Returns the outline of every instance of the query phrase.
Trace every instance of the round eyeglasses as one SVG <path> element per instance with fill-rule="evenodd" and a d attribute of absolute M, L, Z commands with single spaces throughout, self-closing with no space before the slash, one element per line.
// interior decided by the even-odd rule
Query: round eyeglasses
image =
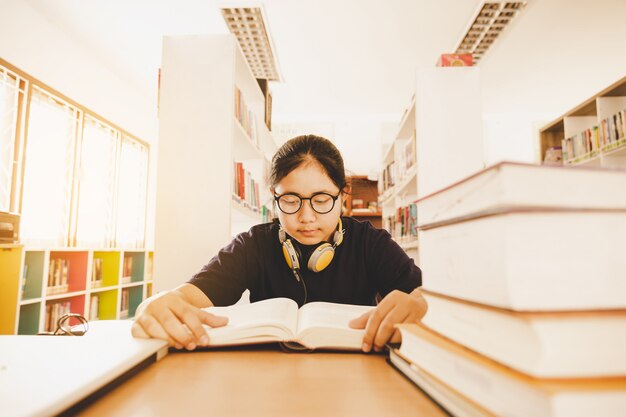
<path fill-rule="evenodd" d="M 282 212 L 286 214 L 293 214 L 299 211 L 303 204 L 303 200 L 309 200 L 312 209 L 319 214 L 326 214 L 333 210 L 336 201 L 340 194 L 334 196 L 327 193 L 321 192 L 313 194 L 310 198 L 305 198 L 293 193 L 288 193 L 280 195 L 274 195 L 274 199 Z"/>

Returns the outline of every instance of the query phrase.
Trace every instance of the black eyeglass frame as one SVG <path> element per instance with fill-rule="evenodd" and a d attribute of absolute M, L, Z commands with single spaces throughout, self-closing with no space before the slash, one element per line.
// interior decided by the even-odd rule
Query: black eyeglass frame
<path fill-rule="evenodd" d="M 313 211 L 319 214 L 326 214 L 332 211 L 334 208 L 337 200 L 341 194 L 341 191 L 335 196 L 329 193 L 323 192 L 319 192 L 313 194 L 307 198 L 301 196 L 295 193 L 286 193 L 279 195 L 274 194 L 274 200 L 280 211 L 286 214 L 294 214 L 298 212 L 302 207 L 305 200 L 309 200 L 309 203 Z M 316 196 L 324 195 L 330 197 L 333 201 L 332 205 L 328 211 L 321 212 L 316 209 L 313 204 L 313 200 Z M 279 200 L 285 196 L 293 196 L 299 199 L 300 203 L 295 211 L 291 212 L 287 212 L 280 206 Z"/>

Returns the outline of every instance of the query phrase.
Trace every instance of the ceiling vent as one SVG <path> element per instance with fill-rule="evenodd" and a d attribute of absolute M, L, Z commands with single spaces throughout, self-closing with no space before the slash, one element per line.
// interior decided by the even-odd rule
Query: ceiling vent
<path fill-rule="evenodd" d="M 230 31 L 237 39 L 242 51 L 255 78 L 260 79 L 265 79 L 269 81 L 281 81 L 281 77 L 278 62 L 264 14 L 263 7 L 260 5 L 253 7 L 221 7 L 220 10 Z"/>
<path fill-rule="evenodd" d="M 462 37 L 456 49 L 455 53 L 459 54 L 466 53 L 471 53 L 475 64 L 479 63 L 481 59 L 490 47 L 526 5 L 528 1 L 509 1 L 487 0 L 481 2 L 468 28 Z"/>

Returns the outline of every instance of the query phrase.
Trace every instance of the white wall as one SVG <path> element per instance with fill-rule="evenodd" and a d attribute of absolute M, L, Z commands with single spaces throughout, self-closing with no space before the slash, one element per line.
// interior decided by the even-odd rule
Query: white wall
<path fill-rule="evenodd" d="M 401 115 L 375 114 L 371 115 L 355 114 L 299 115 L 295 114 L 285 115 L 273 115 L 272 127 L 274 135 L 279 146 L 286 140 L 301 134 L 317 134 L 332 140 L 342 154 L 346 168 L 352 175 L 366 175 L 376 173 L 381 169 L 381 127 L 391 123 L 397 126 Z"/>
<path fill-rule="evenodd" d="M 63 29 L 48 21 L 25 0 L 0 0 L 0 57 L 25 72 L 141 139 L 151 144 L 151 155 L 150 178 L 153 179 L 155 172 L 157 132 L 156 101 L 138 89 L 134 84 L 126 80 L 110 68 L 107 63 L 101 60 L 76 37 L 64 32 Z M 153 180 L 149 191 L 148 230 L 148 246 L 153 245 L 154 203 L 154 181 Z M 157 77 L 155 73 L 154 82 L 156 90 Z"/>
<path fill-rule="evenodd" d="M 538 158 L 538 131 L 541 127 L 626 75 L 626 56 L 624 52 L 626 0 L 531 0 L 524 11 L 487 53 L 480 65 L 483 87 L 483 107 L 485 126 L 486 159 L 489 164 L 500 160 L 518 160 L 532 162 Z"/>

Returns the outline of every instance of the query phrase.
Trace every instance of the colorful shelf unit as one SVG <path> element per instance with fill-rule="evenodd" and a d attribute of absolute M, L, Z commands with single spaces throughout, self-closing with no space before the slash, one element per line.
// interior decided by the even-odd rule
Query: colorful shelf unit
<path fill-rule="evenodd" d="M 56 327 L 56 318 L 67 312 L 78 313 L 91 320 L 103 320 L 132 318 L 141 302 L 152 293 L 154 252 L 150 250 L 97 250 L 74 248 L 60 248 L 50 249 L 26 248 L 20 245 L 0 245 L 0 334 L 34 334 L 44 331 L 53 331 Z"/>
<path fill-rule="evenodd" d="M 588 99 L 541 129 L 539 133 L 539 142 L 540 159 L 543 163 L 559 165 L 581 165 L 601 167 L 621 168 L 626 167 L 626 113 L 626 77 L 624 77 Z"/>

